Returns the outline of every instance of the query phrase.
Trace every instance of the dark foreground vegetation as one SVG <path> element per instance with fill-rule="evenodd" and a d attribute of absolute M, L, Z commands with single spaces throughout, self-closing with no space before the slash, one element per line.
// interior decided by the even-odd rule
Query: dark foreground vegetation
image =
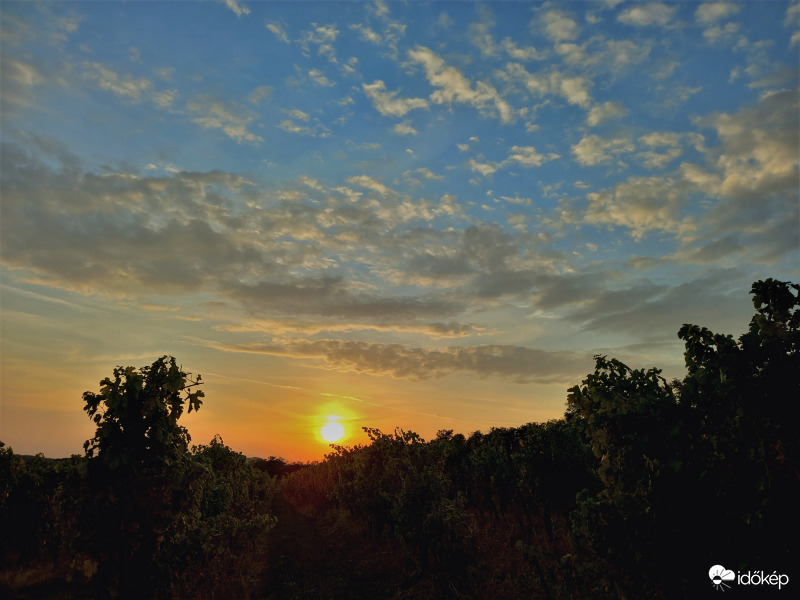
<path fill-rule="evenodd" d="M 678 332 L 686 347 L 687 376 L 668 383 L 657 369 L 635 370 L 614 359 L 598 356 L 595 371 L 568 392 L 566 416 L 557 420 L 464 435 L 442 430 L 429 442 L 412 432 L 366 429 L 370 444 L 335 448 L 321 463 L 290 465 L 280 459 L 248 460 L 216 438 L 208 445 L 189 448 L 189 435 L 177 422 L 183 411 L 201 407 L 200 377 L 194 379 L 167 356 L 142 369 L 118 367 L 97 393 L 86 392 L 84 408 L 97 425 L 96 436 L 85 443 L 86 455 L 59 460 L 20 456 L 0 447 L 0 594 L 13 598 L 395 598 L 690 598 L 712 591 L 707 569 L 719 563 L 730 569 L 788 573 L 794 586 L 800 525 L 800 460 L 796 405 L 800 396 L 800 286 L 768 279 L 753 284 L 754 318 L 739 340 L 688 324 Z"/>

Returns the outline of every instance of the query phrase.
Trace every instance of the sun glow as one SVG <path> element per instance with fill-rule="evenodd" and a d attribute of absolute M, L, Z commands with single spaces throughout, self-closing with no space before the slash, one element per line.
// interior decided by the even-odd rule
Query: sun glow
<path fill-rule="evenodd" d="M 335 442 L 341 439 L 344 435 L 345 431 L 343 426 L 336 421 L 331 419 L 324 425 L 322 427 L 320 431 L 323 439 L 328 442 Z"/>

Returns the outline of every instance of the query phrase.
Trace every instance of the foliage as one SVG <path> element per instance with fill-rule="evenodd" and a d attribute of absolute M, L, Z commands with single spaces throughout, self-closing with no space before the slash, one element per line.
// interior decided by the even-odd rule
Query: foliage
<path fill-rule="evenodd" d="M 275 524 L 270 508 L 277 488 L 276 479 L 215 437 L 209 445 L 188 449 L 189 433 L 177 422 L 187 405 L 190 412 L 199 408 L 203 393 L 192 389 L 202 381 L 183 371 L 172 357 L 163 357 L 143 369 L 116 367 L 113 378 L 101 380 L 99 393 L 84 393 L 85 409 L 97 426 L 95 437 L 85 443 L 86 456 L 54 461 L 38 457 L 22 459 L 0 446 L 0 548 L 8 565 L 15 565 L 16 571 L 4 570 L 0 585 L 11 580 L 31 583 L 31 578 L 58 578 L 93 597 L 162 598 L 221 598 L 246 596 L 262 568 L 253 549 Z M 20 579 L 19 573 L 33 572 L 38 564 L 38 575 Z"/>
<path fill-rule="evenodd" d="M 103 465 L 109 470 L 128 469 L 137 473 L 160 464 L 168 467 L 181 459 L 188 449 L 190 438 L 188 431 L 177 423 L 184 410 L 184 405 L 188 406 L 188 412 L 199 409 L 204 393 L 200 390 L 188 391 L 202 382 L 200 375 L 193 381 L 177 364 L 173 357 L 164 356 L 153 363 L 138 370 L 133 367 L 115 367 L 113 377 L 101 380 L 99 393 L 85 392 L 83 396 L 85 403 L 84 409 L 97 426 L 96 435 L 83 445 L 90 459 L 96 452 Z"/>
<path fill-rule="evenodd" d="M 633 370 L 616 360 L 598 356 L 596 370 L 570 392 L 568 414 L 582 422 L 585 435 L 600 463 L 598 473 L 605 486 L 599 494 L 583 494 L 572 523 L 586 552 L 594 552 L 609 578 L 600 583 L 636 595 L 685 595 L 689 581 L 674 574 L 685 571 L 685 564 L 789 564 L 791 544 L 780 532 L 799 525 L 795 507 L 800 497 L 797 437 L 792 404 L 800 395 L 799 286 L 770 279 L 753 284 L 753 300 L 757 313 L 739 340 L 693 325 L 684 325 L 678 335 L 686 344 L 687 377 L 668 386 L 657 369 Z M 666 541 L 680 538 L 684 552 L 677 556 Z"/>
<path fill-rule="evenodd" d="M 155 558 L 163 595 L 181 598 L 201 596 L 205 598 L 220 598 L 243 597 L 247 595 L 251 577 L 260 570 L 257 560 L 257 545 L 277 521 L 271 514 L 271 507 L 277 488 L 276 479 L 258 468 L 244 456 L 225 445 L 218 435 L 207 445 L 195 446 L 192 451 L 192 460 L 200 474 L 191 482 L 191 500 L 183 511 L 180 519 L 160 545 Z"/>
<path fill-rule="evenodd" d="M 569 391 L 565 419 L 464 435 L 442 430 L 430 443 L 413 433 L 400 430 L 388 435 L 368 428 L 369 446 L 339 447 L 322 462 L 289 476 L 283 485 L 293 498 L 314 499 L 315 507 L 339 507 L 367 526 L 374 539 L 389 536 L 403 541 L 416 557 L 419 568 L 435 568 L 449 580 L 451 590 L 492 589 L 507 597 L 684 597 L 692 594 L 698 581 L 689 574 L 720 562 L 731 566 L 789 565 L 793 540 L 781 532 L 800 529 L 796 509 L 800 497 L 797 429 L 792 417 L 793 399 L 800 397 L 799 285 L 770 280 L 755 282 L 752 291 L 756 313 L 747 332 L 738 339 L 686 324 L 678 334 L 686 345 L 687 376 L 668 383 L 658 368 L 634 369 L 613 358 L 596 356 L 596 370 Z M 505 558 L 496 568 L 508 570 L 515 564 L 527 565 L 528 572 L 516 571 L 516 586 L 507 577 L 489 569 L 495 552 Z M 448 557 L 477 562 L 480 555 L 484 570 L 448 570 Z M 680 540 L 682 552 L 675 553 L 675 540 Z"/>
<path fill-rule="evenodd" d="M 352 447 L 335 446 L 325 461 L 290 474 L 282 483 L 283 494 L 293 503 L 328 510 L 334 506 L 346 512 L 353 521 L 364 525 L 374 544 L 388 538 L 404 543 L 417 573 L 437 573 L 438 597 L 449 597 L 458 592 L 497 589 L 499 594 L 513 597 L 524 590 L 540 590 L 564 574 L 574 587 L 573 567 L 561 568 L 560 561 L 569 546 L 566 520 L 579 490 L 597 485 L 592 471 L 594 460 L 574 424 L 559 419 L 545 424 L 530 424 L 517 428 L 498 428 L 486 434 L 476 432 L 468 437 L 441 430 L 433 441 L 425 442 L 418 434 L 398 429 L 390 435 L 365 427 L 371 444 Z M 512 579 L 475 566 L 495 559 L 494 543 L 500 544 L 522 570 Z M 503 581 L 487 583 L 496 574 Z"/>
<path fill-rule="evenodd" d="M 416 433 L 397 429 L 390 435 L 366 427 L 369 445 L 335 446 L 322 462 L 299 465 L 275 457 L 250 461 L 217 438 L 188 451 L 189 433 L 177 423 L 185 405 L 196 411 L 203 394 L 192 390 L 197 384 L 167 356 L 140 370 L 118 367 L 97 394 L 85 393 L 86 410 L 99 427 L 84 456 L 58 461 L 18 456 L 0 444 L 0 552 L 8 564 L 50 561 L 76 581 L 89 582 L 93 596 L 204 598 L 246 597 L 251 592 L 274 520 L 270 509 L 276 492 L 300 510 L 332 514 L 366 532 L 365 546 L 402 548 L 411 583 L 429 577 L 425 595 L 439 597 L 660 598 L 692 596 L 710 564 L 739 568 L 791 569 L 795 540 L 785 532 L 800 531 L 800 450 L 793 407 L 800 394 L 800 286 L 770 279 L 752 284 L 755 312 L 747 332 L 737 339 L 685 324 L 677 335 L 685 342 L 686 376 L 668 383 L 657 368 L 635 369 L 607 356 L 597 356 L 595 370 L 568 392 L 565 418 L 464 435 L 442 430 L 428 443 Z"/>

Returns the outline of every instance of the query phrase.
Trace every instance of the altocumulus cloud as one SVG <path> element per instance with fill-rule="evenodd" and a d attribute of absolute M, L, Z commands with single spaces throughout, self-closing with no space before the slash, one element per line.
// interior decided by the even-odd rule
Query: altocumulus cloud
<path fill-rule="evenodd" d="M 469 372 L 480 377 L 493 376 L 519 383 L 570 383 L 592 366 L 592 356 L 585 353 L 561 351 L 549 351 L 510 345 L 485 345 L 431 349 L 400 345 L 326 339 L 317 341 L 295 340 L 279 344 L 257 344 L 227 345 L 211 342 L 207 344 L 217 349 L 234 352 L 256 353 L 299 358 L 321 358 L 336 369 L 349 370 L 366 373 L 391 375 L 400 378 L 423 379 L 437 378 L 458 372 Z"/>

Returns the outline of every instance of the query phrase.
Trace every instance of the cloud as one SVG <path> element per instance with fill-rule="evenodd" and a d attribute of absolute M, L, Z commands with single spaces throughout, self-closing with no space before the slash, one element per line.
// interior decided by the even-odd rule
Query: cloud
<path fill-rule="evenodd" d="M 350 177 L 346 180 L 348 183 L 361 186 L 376 192 L 383 196 L 394 194 L 394 191 L 390 188 L 381 183 L 376 179 L 367 175 L 356 176 Z"/>
<path fill-rule="evenodd" d="M 320 87 L 333 87 L 335 84 L 335 82 L 330 81 L 324 74 L 321 70 L 317 69 L 312 69 L 308 71 L 308 75 L 314 84 Z"/>
<path fill-rule="evenodd" d="M 403 173 L 403 180 L 409 183 L 413 186 L 421 185 L 421 180 L 432 180 L 441 181 L 445 179 L 444 176 L 437 175 L 426 167 L 422 167 L 412 170 L 408 170 Z"/>
<path fill-rule="evenodd" d="M 278 126 L 281 129 L 290 133 L 295 133 L 313 136 L 316 134 L 312 128 L 294 123 L 290 118 L 281 122 Z"/>
<path fill-rule="evenodd" d="M 704 24 L 710 24 L 722 19 L 729 17 L 739 12 L 741 7 L 732 2 L 706 2 L 699 5 L 695 11 L 695 17 L 698 22 Z"/>
<path fill-rule="evenodd" d="M 37 60 L 33 57 L 12 57 L 11 53 L 5 51 L 0 54 L 0 73 L 2 77 L 0 84 L 0 100 L 2 100 L 2 109 L 0 113 L 0 119 L 4 122 L 11 121 L 18 111 L 29 109 L 36 106 L 39 100 L 40 86 L 50 86 L 53 94 L 59 94 L 58 89 L 69 85 L 63 73 L 59 73 L 50 66 Z M 4 28 L 1 33 L 6 44 L 9 36 Z"/>
<path fill-rule="evenodd" d="M 541 97 L 552 94 L 566 99 L 569 104 L 576 105 L 587 109 L 591 101 L 589 90 L 592 84 L 591 80 L 581 76 L 566 76 L 555 68 L 548 73 L 541 72 L 533 74 L 529 72 L 519 63 L 511 63 L 506 66 L 505 76 L 512 81 L 517 81 L 523 84 L 531 94 Z"/>
<path fill-rule="evenodd" d="M 250 9 L 243 3 L 239 0 L 218 0 L 223 3 L 237 15 L 238 18 L 244 15 L 250 14 Z"/>
<path fill-rule="evenodd" d="M 232 282 L 224 289 L 225 296 L 238 301 L 252 316 L 275 316 L 314 317 L 323 322 L 341 322 L 361 324 L 384 324 L 426 322 L 432 319 L 439 320 L 450 318 L 464 310 L 463 303 L 432 296 L 410 296 L 388 297 L 361 291 L 350 286 L 340 277 L 323 276 L 295 277 L 285 280 L 267 280 L 252 284 Z"/>
<path fill-rule="evenodd" d="M 256 116 L 253 112 L 244 106 L 234 102 L 220 100 L 208 95 L 199 95 L 185 105 L 188 112 L 198 115 L 191 120 L 206 129 L 220 129 L 229 137 L 240 143 L 246 142 L 256 144 L 263 142 L 263 138 L 248 130 L 249 125 L 253 122 Z"/>
<path fill-rule="evenodd" d="M 797 29 L 800 24 L 800 2 L 795 2 L 787 8 L 783 24 L 787 27 L 795 27 L 796 29 L 792 35 L 790 41 L 790 47 L 792 47 L 800 42 L 800 29 Z"/>
<path fill-rule="evenodd" d="M 186 102 L 184 114 L 190 115 L 192 122 L 206 129 L 220 129 L 227 136 L 239 143 L 259 144 L 264 141 L 262 137 L 252 132 L 249 127 L 257 115 L 245 106 L 236 102 L 217 98 L 208 94 L 200 94 Z M 155 90 L 152 81 L 127 74 L 121 75 L 99 62 L 84 62 L 84 77 L 95 82 L 100 89 L 110 92 L 127 102 L 138 103 L 148 100 L 153 102 L 158 108 L 180 113 L 174 106 L 179 94 L 178 89 Z M 248 100 L 256 105 L 270 96 L 272 88 L 264 85 L 252 91 L 248 96 Z"/>
<path fill-rule="evenodd" d="M 399 378 L 423 379 L 437 378 L 460 372 L 470 373 L 479 377 L 499 377 L 518 383 L 570 383 L 576 380 L 591 367 L 592 359 L 588 354 L 562 351 L 550 351 L 510 345 L 486 345 L 429 349 L 399 345 L 325 339 L 316 341 L 295 340 L 280 344 L 260 344 L 234 345 L 212 344 L 216 348 L 224 351 L 258 353 L 301 358 L 320 358 L 334 368 L 379 375 L 389 375 Z"/>
<path fill-rule="evenodd" d="M 438 203 L 401 197 L 368 175 L 349 180 L 381 194 L 381 202 L 355 194 L 332 212 L 327 204 L 303 203 L 303 193 L 275 193 L 269 205 L 245 208 L 241 197 L 258 198 L 253 187 L 243 179 L 223 173 L 177 173 L 161 177 L 141 177 L 128 173 L 88 174 L 77 168 L 55 169 L 32 159 L 15 146 L 5 146 L 2 153 L 4 181 L 3 219 L 0 223 L 0 256 L 7 267 L 26 270 L 36 282 L 81 292 L 135 298 L 169 295 L 188 296 L 200 292 L 233 303 L 252 317 L 317 322 L 320 326 L 389 329 L 395 326 L 423 331 L 434 337 L 451 337 L 469 332 L 453 324 L 454 317 L 465 310 L 465 300 L 428 293 L 398 296 L 344 277 L 348 270 L 337 265 L 355 257 L 380 280 L 383 270 L 398 264 L 398 254 L 407 244 L 393 241 L 395 236 L 386 232 L 400 223 L 442 217 L 461 218 L 461 209 L 454 196 L 444 194 Z M 300 183 L 317 191 L 317 197 L 337 206 L 338 200 L 327 199 L 322 183 L 303 176 Z M 431 180 L 437 176 L 423 168 L 413 175 Z"/>
<path fill-rule="evenodd" d="M 549 153 L 545 155 L 538 153 L 533 146 L 516 146 L 511 147 L 511 152 L 508 158 L 504 161 L 503 165 L 515 163 L 525 167 L 541 166 L 545 162 L 560 158 L 560 155 L 553 153 Z"/>
<path fill-rule="evenodd" d="M 405 122 L 396 124 L 393 128 L 393 131 L 401 135 L 417 135 L 418 131 L 411 126 L 408 122 Z"/>
<path fill-rule="evenodd" d="M 682 250 L 681 256 L 694 257 L 700 260 L 710 252 L 719 252 L 726 248 L 738 253 L 737 246 L 745 248 L 747 259 L 758 264 L 773 264 L 797 254 L 800 241 L 797 235 L 797 224 L 800 219 L 800 207 L 797 202 L 797 190 L 800 183 L 800 158 L 796 149 L 800 146 L 800 95 L 796 89 L 763 94 L 758 103 L 732 114 L 718 112 L 696 120 L 698 126 L 712 129 L 720 143 L 715 147 L 701 147 L 706 162 L 703 166 L 682 164 L 679 172 L 685 182 L 716 202 L 698 220 L 699 231 Z M 719 240 L 729 240 L 724 246 Z"/>
<path fill-rule="evenodd" d="M 215 189 L 240 189 L 243 180 L 223 174 L 180 174 L 165 178 L 152 177 L 142 178 L 126 173 L 91 174 L 74 168 L 57 171 L 23 154 L 15 146 L 5 146 L 2 154 L 4 178 L 15 183 L 13 188 L 4 188 L 2 231 L 2 261 L 8 266 L 27 270 L 44 283 L 78 291 L 127 296 L 145 296 L 152 293 L 191 292 L 236 274 L 240 267 L 246 270 L 255 265 L 263 266 L 260 253 L 229 236 L 222 225 L 228 218 Z M 219 223 L 216 229 L 209 223 Z"/>
<path fill-rule="evenodd" d="M 487 21 L 471 23 L 468 29 L 469 38 L 472 44 L 480 50 L 482 55 L 486 57 L 491 57 L 498 54 L 499 48 L 495 42 L 490 30 L 494 23 L 493 19 L 487 23 Z"/>
<path fill-rule="evenodd" d="M 156 73 L 159 78 L 166 82 L 170 82 L 175 72 L 175 68 L 171 67 L 162 68 L 156 69 Z"/>
<path fill-rule="evenodd" d="M 554 42 L 559 42 L 565 40 L 571 40 L 577 37 L 579 32 L 577 23 L 572 18 L 562 11 L 558 10 L 548 10 L 541 16 L 541 20 L 544 25 L 545 33 L 550 40 Z"/>
<path fill-rule="evenodd" d="M 316 23 L 312 23 L 312 29 L 303 31 L 298 42 L 304 54 L 309 55 L 311 52 L 311 45 L 315 46 L 318 55 L 327 57 L 328 61 L 335 64 L 339 64 L 335 51 L 334 44 L 339 34 L 339 31 L 334 24 L 324 25 L 320 25 Z M 347 73 L 351 69 L 346 65 L 340 65 Z"/>
<path fill-rule="evenodd" d="M 581 323 L 585 330 L 625 332 L 637 336 L 641 339 L 653 339 L 675 340 L 677 332 L 684 323 L 699 323 L 716 331 L 744 331 L 752 313 L 752 305 L 742 284 L 742 273 L 737 269 L 715 269 L 689 281 L 670 286 L 644 282 L 631 287 L 605 291 L 592 298 L 585 306 L 569 315 L 568 319 Z"/>
<path fill-rule="evenodd" d="M 692 96 L 702 91 L 703 87 L 699 86 L 694 87 L 688 86 L 678 86 L 671 88 L 670 93 L 664 102 L 664 106 L 669 107 L 674 107 L 684 103 Z"/>
<path fill-rule="evenodd" d="M 451 290 L 458 289 L 458 298 L 481 304 L 505 299 L 518 298 L 524 302 L 530 300 L 532 288 L 546 275 L 553 272 L 553 265 L 558 262 L 557 255 L 540 256 L 527 245 L 525 238 L 501 229 L 499 225 L 471 225 L 460 231 L 418 233 L 405 240 L 404 251 L 407 260 L 395 278 L 398 282 L 418 285 L 440 287 Z"/>
<path fill-rule="evenodd" d="M 724 41 L 732 42 L 739 39 L 738 33 L 740 29 L 739 25 L 735 23 L 727 23 L 724 27 L 716 26 L 709 27 L 703 31 L 704 38 L 710 43 L 715 44 Z"/>
<path fill-rule="evenodd" d="M 462 322 L 404 323 L 396 322 L 385 324 L 375 322 L 371 323 L 351 322 L 337 322 L 314 320 L 299 320 L 293 317 L 283 318 L 251 318 L 235 324 L 228 324 L 214 327 L 219 330 L 239 333 L 246 332 L 260 332 L 269 334 L 273 336 L 284 336 L 288 334 L 316 335 L 326 333 L 368 331 L 383 333 L 401 333 L 422 334 L 434 340 L 464 338 L 483 334 L 487 329 L 483 326 Z"/>
<path fill-rule="evenodd" d="M 635 148 L 634 144 L 629 140 L 625 138 L 604 139 L 596 135 L 589 135 L 584 137 L 581 141 L 571 147 L 572 153 L 579 164 L 586 166 L 591 166 L 611 163 L 615 158 L 616 155 L 633 152 Z"/>
<path fill-rule="evenodd" d="M 628 114 L 628 110 L 624 108 L 621 104 L 609 101 L 600 105 L 594 106 L 589 112 L 587 116 L 587 124 L 590 126 L 596 126 L 607 120 L 612 119 L 620 118 Z"/>
<path fill-rule="evenodd" d="M 716 113 L 704 118 L 696 120 L 696 124 L 714 129 L 721 142 L 721 147 L 710 154 L 722 176 L 719 193 L 734 197 L 763 197 L 780 190 L 788 190 L 797 184 L 799 162 L 797 150 L 800 127 L 798 112 L 800 106 L 798 89 L 765 94 L 756 106 L 742 110 L 738 114 Z"/>
<path fill-rule="evenodd" d="M 473 172 L 477 172 L 486 177 L 490 177 L 500 169 L 515 165 L 527 168 L 536 167 L 540 167 L 543 163 L 558 159 L 561 156 L 555 153 L 541 154 L 532 146 L 515 146 L 510 149 L 508 157 L 501 162 L 492 162 L 492 161 L 481 163 L 472 158 L 468 162 L 469 167 Z"/>
<path fill-rule="evenodd" d="M 523 61 L 542 60 L 545 55 L 532 46 L 519 47 L 511 38 L 507 37 L 502 40 L 502 47 L 513 60 Z"/>
<path fill-rule="evenodd" d="M 681 156 L 682 152 L 681 142 L 683 137 L 681 134 L 670 132 L 652 132 L 639 138 L 640 144 L 653 149 L 658 148 L 663 149 L 660 153 L 653 150 L 641 152 L 636 155 L 648 169 L 660 168 L 665 166 L 677 158 Z"/>
<path fill-rule="evenodd" d="M 158 107 L 166 109 L 172 107 L 178 96 L 178 89 L 172 89 L 153 93 L 152 98 L 153 101 Z"/>
<path fill-rule="evenodd" d="M 284 109 L 281 111 L 293 118 L 306 122 L 310 121 L 310 115 L 298 109 Z"/>
<path fill-rule="evenodd" d="M 248 101 L 253 104 L 258 105 L 262 103 L 271 98 L 274 88 L 271 86 L 259 86 L 250 92 L 247 96 Z"/>
<path fill-rule="evenodd" d="M 319 45 L 334 42 L 337 38 L 339 32 L 335 25 L 319 25 L 316 23 L 312 23 L 313 29 L 304 31 L 302 35 L 301 41 L 305 44 L 313 43 Z"/>
<path fill-rule="evenodd" d="M 564 96 L 570 104 L 586 107 L 590 101 L 590 96 L 588 90 L 588 81 L 582 77 L 559 77 L 559 85 L 562 96 Z"/>
<path fill-rule="evenodd" d="M 384 18 L 382 18 L 383 22 L 381 31 L 377 31 L 371 27 L 360 23 L 350 25 L 350 29 L 359 32 L 361 39 L 376 46 L 386 47 L 388 51 L 387 55 L 391 58 L 396 58 L 397 52 L 397 45 L 406 32 L 406 25 L 402 23 Z"/>
<path fill-rule="evenodd" d="M 359 31 L 362 39 L 375 45 L 382 45 L 384 41 L 381 35 L 377 33 L 373 30 L 365 25 L 359 24 L 355 24 L 350 26 L 353 30 Z"/>
<path fill-rule="evenodd" d="M 95 82 L 100 89 L 111 92 L 117 96 L 131 102 L 137 103 L 149 98 L 153 85 L 151 81 L 145 78 L 138 78 L 131 75 L 120 75 L 100 62 L 85 62 L 83 65 L 85 77 Z"/>
<path fill-rule="evenodd" d="M 267 22 L 265 25 L 267 29 L 271 32 L 281 41 L 288 44 L 290 41 L 284 27 L 280 24 L 275 22 Z"/>
<path fill-rule="evenodd" d="M 397 98 L 398 92 L 387 92 L 384 81 L 377 80 L 371 84 L 362 83 L 362 88 L 375 107 L 382 115 L 387 116 L 402 117 L 412 110 L 422 108 L 428 108 L 428 101 L 422 98 Z"/>
<path fill-rule="evenodd" d="M 621 12 L 617 19 L 620 22 L 631 25 L 640 26 L 664 26 L 671 20 L 677 8 L 676 6 L 671 6 L 661 2 L 651 2 L 644 4 L 640 4 L 626 9 Z"/>
<path fill-rule="evenodd" d="M 590 70 L 596 72 L 608 71 L 617 77 L 630 67 L 646 60 L 651 52 L 652 41 L 642 41 L 606 39 L 601 36 L 594 36 L 582 44 L 561 42 L 555 45 L 556 52 L 562 56 L 565 64 L 584 70 Z"/>
<path fill-rule="evenodd" d="M 486 163 L 480 163 L 473 159 L 469 159 L 468 164 L 471 171 L 479 173 L 485 177 L 489 177 L 493 175 L 500 167 L 500 163 L 494 163 L 490 162 Z"/>
<path fill-rule="evenodd" d="M 659 230 L 678 235 L 685 235 L 693 231 L 695 226 L 690 218 L 681 216 L 681 210 L 689 200 L 686 188 L 677 177 L 642 177 L 634 176 L 616 184 L 612 189 L 586 194 L 589 202 L 584 218 L 585 222 L 596 225 L 622 226 L 628 228 L 633 239 L 640 240 L 650 231 Z"/>
<path fill-rule="evenodd" d="M 482 81 L 478 81 L 474 84 L 455 67 L 447 65 L 444 60 L 431 50 L 423 46 L 417 46 L 413 49 L 408 51 L 410 62 L 422 65 L 429 83 L 438 89 L 431 94 L 430 100 L 435 104 L 463 103 L 472 106 L 484 114 L 496 114 L 502 122 L 507 123 L 513 121 L 516 115 L 514 110 L 501 96 L 493 86 Z"/>

